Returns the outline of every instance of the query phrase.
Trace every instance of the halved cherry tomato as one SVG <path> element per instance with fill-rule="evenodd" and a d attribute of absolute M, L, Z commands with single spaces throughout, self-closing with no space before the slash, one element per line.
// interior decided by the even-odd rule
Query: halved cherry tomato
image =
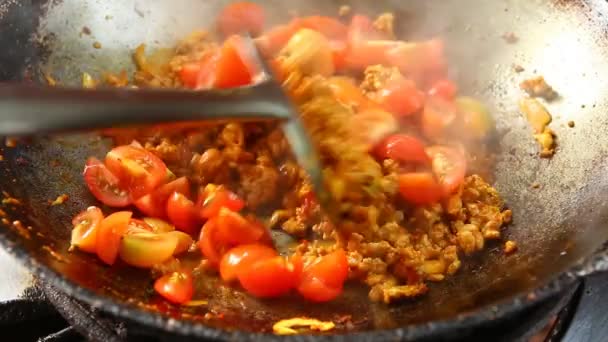
<path fill-rule="evenodd" d="M 432 169 L 441 186 L 444 196 L 448 196 L 457 190 L 460 185 L 463 181 L 466 173 L 466 158 L 462 152 L 454 148 L 443 146 L 434 146 L 426 149 L 427 154 L 431 157 L 432 163 Z"/>
<path fill-rule="evenodd" d="M 306 28 L 314 30 L 322 34 L 330 40 L 346 40 L 349 28 L 344 24 L 338 20 L 334 18 L 326 16 L 309 16 L 294 19 L 294 23 L 301 28 Z"/>
<path fill-rule="evenodd" d="M 113 207 L 124 207 L 132 203 L 131 197 L 127 190 L 123 188 L 118 177 L 108 170 L 104 164 L 96 158 L 92 157 L 87 160 L 87 161 L 84 171 L 84 178 L 88 188 L 91 192 L 98 200 L 107 205 Z"/>
<path fill-rule="evenodd" d="M 119 178 L 123 184 L 127 186 L 132 197 L 136 199 L 149 193 L 165 181 L 167 173 L 167 168 L 162 160 L 147 150 L 129 145 L 125 145 L 116 147 L 107 153 L 105 160 L 106 167 Z"/>
<path fill-rule="evenodd" d="M 287 293 L 296 286 L 300 276 L 297 271 L 302 267 L 299 265 L 295 265 L 293 261 L 280 256 L 262 260 L 253 263 L 239 272 L 238 278 L 242 287 L 248 292 L 255 296 L 265 298 L 278 297 Z"/>
<path fill-rule="evenodd" d="M 174 192 L 178 192 L 188 197 L 190 196 L 190 183 L 186 177 L 181 177 L 162 185 L 151 193 L 140 198 L 134 202 L 135 206 L 143 213 L 148 216 L 160 218 L 165 218 L 167 215 L 166 209 L 169 196 Z"/>
<path fill-rule="evenodd" d="M 225 37 L 235 34 L 251 34 L 252 36 L 256 36 L 261 33 L 264 27 L 265 15 L 264 11 L 260 5 L 250 2 L 243 1 L 241 2 L 237 2 L 227 5 L 220 13 L 217 22 L 219 32 Z"/>
<path fill-rule="evenodd" d="M 455 122 L 457 109 L 453 103 L 437 97 L 429 97 L 427 101 L 421 117 L 421 126 L 423 134 L 429 139 L 434 140 L 441 139 L 447 132 L 449 127 Z"/>
<path fill-rule="evenodd" d="M 80 250 L 91 253 L 96 253 L 97 232 L 100 224 L 104 217 L 102 212 L 98 207 L 92 206 L 81 212 L 72 220 L 73 228 L 71 235 L 71 246 L 75 246 Z"/>
<path fill-rule="evenodd" d="M 383 33 L 374 28 L 372 22 L 369 17 L 361 15 L 356 15 L 352 17 L 347 36 L 348 46 L 348 51 L 345 58 L 345 62 L 348 68 L 358 70 L 362 70 L 371 65 L 380 64 L 387 65 L 387 52 L 395 48 L 400 43 L 393 40 L 389 40 L 387 36 Z"/>
<path fill-rule="evenodd" d="M 157 234 L 152 232 L 137 230 L 139 231 L 128 230 L 120 242 L 119 253 L 120 259 L 129 265 L 142 268 L 150 268 L 156 265 L 164 263 L 172 257 L 176 251 L 178 244 L 178 237 L 171 233 L 176 233 L 174 232 Z"/>
<path fill-rule="evenodd" d="M 325 302 L 333 300 L 341 294 L 343 290 L 342 286 L 337 287 L 333 287 L 326 284 L 317 277 L 308 278 L 299 284 L 297 288 L 298 292 L 305 298 L 311 301 L 316 302 Z"/>
<path fill-rule="evenodd" d="M 272 57 L 282 49 L 287 43 L 291 38 L 300 28 L 296 23 L 292 22 L 285 25 L 281 25 L 275 26 L 268 31 L 263 34 L 255 39 L 255 43 L 263 54 L 267 57 Z"/>
<path fill-rule="evenodd" d="M 242 269 L 249 268 L 251 264 L 258 261 L 275 257 L 277 253 L 274 249 L 262 244 L 246 244 L 230 249 L 222 258 L 220 264 L 220 275 L 223 280 L 228 282 L 236 280 Z"/>
<path fill-rule="evenodd" d="M 194 205 L 194 203 L 181 193 L 175 192 L 169 197 L 167 204 L 167 215 L 170 221 L 174 224 L 177 229 L 190 234 L 193 234 L 199 226 L 199 217 Z"/>
<path fill-rule="evenodd" d="M 99 258 L 105 263 L 109 265 L 114 264 L 119 251 L 120 242 L 123 235 L 127 232 L 129 223 L 131 219 L 132 213 L 129 211 L 120 211 L 107 216 L 100 224 L 97 236 L 97 246 L 96 251 Z"/>
<path fill-rule="evenodd" d="M 192 89 L 207 89 L 213 86 L 215 79 L 215 69 L 219 55 L 219 54 L 212 53 L 212 54 L 207 55 L 201 60 L 197 62 L 192 62 L 184 64 L 179 72 L 179 76 L 182 83 L 185 86 Z"/>
<path fill-rule="evenodd" d="M 386 51 L 387 64 L 398 67 L 402 74 L 407 75 L 416 80 L 419 84 L 428 83 L 432 84 L 438 80 L 446 77 L 446 65 L 444 55 L 444 45 L 442 40 L 438 39 L 432 39 L 427 41 L 417 42 L 399 42 L 393 48 Z"/>
<path fill-rule="evenodd" d="M 217 186 L 209 183 L 199 194 L 197 201 L 196 206 L 200 211 L 200 216 L 205 219 L 209 219 L 218 215 L 222 207 L 225 207 L 233 211 L 237 212 L 245 207 L 245 202 L 242 200 L 235 194 L 222 186 Z"/>
<path fill-rule="evenodd" d="M 229 245 L 249 244 L 257 242 L 263 237 L 265 228 L 261 225 L 257 223 L 250 222 L 239 214 L 222 206 L 217 217 L 217 226 L 218 224 L 216 239 L 220 242 Z"/>
<path fill-rule="evenodd" d="M 249 85 L 253 80 L 259 70 L 254 59 L 255 53 L 250 51 L 246 43 L 242 37 L 238 36 L 230 36 L 224 43 L 221 49 L 219 57 L 216 65 L 214 86 L 218 88 L 229 88 Z"/>
<path fill-rule="evenodd" d="M 188 302 L 192 299 L 194 292 L 193 278 L 191 272 L 183 270 L 170 273 L 163 276 L 155 281 L 154 288 L 159 294 L 169 301 L 176 304 L 183 304 Z"/>
<path fill-rule="evenodd" d="M 203 255 L 207 258 L 209 262 L 215 265 L 219 263 L 224 251 L 226 247 L 216 242 L 217 226 L 217 222 L 216 218 L 211 218 L 204 224 L 201 230 L 199 240 L 199 247 Z"/>
<path fill-rule="evenodd" d="M 344 250 L 339 249 L 331 253 L 321 257 L 314 261 L 310 264 L 305 266 L 302 275 L 302 281 L 304 282 L 309 278 L 315 278 L 319 280 L 329 287 L 338 288 L 342 288 L 343 284 L 347 278 L 348 274 L 348 261 Z"/>
<path fill-rule="evenodd" d="M 332 51 L 332 55 L 334 64 L 335 71 L 341 71 L 345 69 L 347 65 L 346 60 L 348 52 L 348 47 L 347 43 L 343 41 L 334 40 L 329 42 L 330 43 L 330 47 Z"/>
<path fill-rule="evenodd" d="M 145 231 L 152 232 L 152 228 L 149 224 L 142 220 L 138 219 L 134 219 L 132 218 L 129 223 L 128 228 L 129 230 L 133 229 L 141 231 Z"/>
<path fill-rule="evenodd" d="M 429 96 L 437 96 L 446 100 L 453 100 L 457 92 L 457 87 L 455 83 L 451 81 L 446 79 L 442 79 L 434 83 L 428 91 Z"/>
<path fill-rule="evenodd" d="M 436 203 L 442 198 L 443 191 L 441 186 L 430 172 L 417 172 L 415 173 L 406 173 L 399 175 L 399 188 L 401 196 L 407 201 L 419 205 L 424 205 Z"/>
<path fill-rule="evenodd" d="M 399 117 L 409 116 L 421 110 L 424 105 L 424 94 L 416 88 L 415 82 L 403 78 L 399 78 L 388 82 L 383 88 L 376 93 L 375 100 L 380 104 L 388 111 Z"/>
<path fill-rule="evenodd" d="M 410 135 L 404 134 L 394 134 L 385 139 L 376 147 L 375 152 L 376 156 L 381 159 L 385 159 L 389 158 L 399 162 L 429 163 L 430 159 L 425 150 L 425 145 L 418 139 Z"/>

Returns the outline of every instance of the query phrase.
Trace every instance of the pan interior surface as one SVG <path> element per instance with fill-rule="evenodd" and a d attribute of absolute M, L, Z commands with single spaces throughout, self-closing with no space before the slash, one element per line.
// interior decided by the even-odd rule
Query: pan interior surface
<path fill-rule="evenodd" d="M 13 148 L 3 148 L 0 175 L 0 188 L 21 201 L 22 205 L 6 208 L 11 219 L 22 223 L 1 228 L 10 248 L 27 250 L 34 261 L 66 277 L 69 281 L 101 295 L 147 310 L 160 311 L 174 318 L 201 320 L 206 312 L 223 313 L 223 319 L 204 320 L 205 325 L 249 331 L 266 330 L 278 319 L 305 315 L 328 321 L 350 314 L 357 330 L 387 329 L 447 318 L 507 299 L 535 288 L 587 257 L 608 239 L 608 230 L 603 226 L 608 214 L 603 198 L 608 186 L 604 171 L 608 166 L 608 139 L 601 132 L 608 132 L 608 98 L 604 95 L 608 80 L 608 41 L 600 23 L 608 11 L 604 1 L 429 0 L 425 1 L 308 1 L 297 4 L 279 1 L 261 2 L 278 23 L 292 10 L 300 14 L 337 14 L 339 5 L 350 4 L 354 10 L 373 15 L 387 11 L 395 13 L 401 36 L 412 39 L 439 36 L 445 39 L 453 78 L 462 86 L 461 93 L 481 98 L 490 106 L 497 122 L 500 139 L 500 147 L 494 183 L 514 213 L 514 223 L 507 227 L 504 238 L 518 242 L 519 251 L 509 257 L 503 253 L 502 244 L 494 244 L 479 254 L 466 258 L 460 271 L 445 282 L 433 284 L 425 297 L 391 306 L 369 303 L 364 288 L 350 287 L 339 300 L 323 305 L 306 303 L 295 297 L 269 301 L 259 301 L 223 285 L 211 282 L 201 285 L 216 289 L 207 306 L 179 310 L 157 299 L 150 290 L 151 281 L 147 272 L 124 267 L 105 267 L 92 256 L 68 252 L 71 219 L 76 212 L 96 203 L 85 187 L 81 174 L 84 162 L 89 155 L 104 156 L 109 144 L 91 135 L 34 138 Z M 42 6 L 39 20 L 28 22 L 17 14 L 27 10 L 27 4 L 13 5 L 0 19 L 9 23 L 8 35 L 29 30 L 37 39 L 12 41 L 7 51 L 21 51 L 25 58 L 0 58 L 8 63 L 31 63 L 0 68 L 2 80 L 23 79 L 25 70 L 35 79 L 48 71 L 63 84 L 78 85 L 83 71 L 97 76 L 108 70 L 132 69 L 131 52 L 142 41 L 151 49 L 171 46 L 174 41 L 194 30 L 209 27 L 211 19 L 226 2 L 184 0 L 147 2 L 134 0 L 111 1 L 66 0 Z M 541 159 L 530 129 L 516 106 L 522 95 L 518 82 L 535 75 L 543 75 L 561 97 L 547 106 L 555 118 L 551 125 L 558 137 L 558 150 L 552 159 Z M 70 196 L 66 204 L 50 207 L 49 201 L 64 193 Z M 509 44 L 500 37 L 510 31 L 518 36 L 517 43 Z M 521 65 L 525 70 L 516 74 L 513 64 Z M 95 41 L 101 43 L 102 49 L 92 48 Z M 107 309 L 103 301 L 93 304 Z M 572 129 L 565 123 L 575 121 Z M 91 34 L 82 34 L 85 27 Z"/>

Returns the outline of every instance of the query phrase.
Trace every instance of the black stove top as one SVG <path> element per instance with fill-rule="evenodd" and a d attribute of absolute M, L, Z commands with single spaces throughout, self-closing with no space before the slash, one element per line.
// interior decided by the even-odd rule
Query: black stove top
<path fill-rule="evenodd" d="M 3 276 L 0 282 L 0 325 L 4 341 L 31 341 L 60 342 L 83 341 L 87 340 L 108 342 L 135 341 L 157 341 L 174 340 L 173 338 L 150 332 L 145 328 L 132 323 L 121 321 L 103 313 L 96 311 L 46 284 L 38 282 L 31 274 L 0 249 L 0 271 Z M 500 324 L 496 327 L 486 331 L 473 331 L 470 335 L 448 340 L 485 341 L 563 341 L 567 342 L 590 341 L 607 341 L 608 332 L 608 274 L 598 274 L 587 279 L 575 287 L 512 320 Z"/>

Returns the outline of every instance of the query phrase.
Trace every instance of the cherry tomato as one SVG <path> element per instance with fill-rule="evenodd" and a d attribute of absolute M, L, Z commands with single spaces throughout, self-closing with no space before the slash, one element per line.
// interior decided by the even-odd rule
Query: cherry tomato
<path fill-rule="evenodd" d="M 230 88 L 243 86 L 251 84 L 255 76 L 259 71 L 254 59 L 255 53 L 250 51 L 245 41 L 239 36 L 230 36 L 224 43 L 221 49 L 219 57 L 216 65 L 214 86 L 218 88 Z"/>
<path fill-rule="evenodd" d="M 454 148 L 442 146 L 434 146 L 426 149 L 427 153 L 431 158 L 432 162 L 432 169 L 441 186 L 444 196 L 448 196 L 457 190 L 463 181 L 466 173 L 466 159 L 463 153 Z"/>
<path fill-rule="evenodd" d="M 91 253 L 96 253 L 97 232 L 100 224 L 104 217 L 102 212 L 98 207 L 92 206 L 81 212 L 72 220 L 73 228 L 71 235 L 71 246 L 75 246 L 80 250 Z"/>
<path fill-rule="evenodd" d="M 193 275 L 188 271 L 183 270 L 170 273 L 163 276 L 156 280 L 154 284 L 154 288 L 162 297 L 175 304 L 184 304 L 188 302 L 192 299 L 194 292 Z"/>
<path fill-rule="evenodd" d="M 348 47 L 347 42 L 334 40 L 335 41 L 330 41 L 330 47 L 332 51 L 332 54 L 334 65 L 335 70 L 340 71 L 344 70 L 347 67 L 346 60 L 348 52 Z"/>
<path fill-rule="evenodd" d="M 254 41 L 263 54 L 267 57 L 272 57 L 282 49 L 296 32 L 300 29 L 299 24 L 292 22 L 285 25 L 281 25 L 275 26 L 261 36 L 257 37 Z"/>
<path fill-rule="evenodd" d="M 432 97 L 428 98 L 423 112 L 421 118 L 421 126 L 423 134 L 429 139 L 434 140 L 440 140 L 447 132 L 449 127 L 455 122 L 457 109 L 455 105 L 451 102 L 446 101 L 438 97 Z"/>
<path fill-rule="evenodd" d="M 242 269 L 246 269 L 249 267 L 255 262 L 266 259 L 269 259 L 277 256 L 277 252 L 273 249 L 265 245 L 259 244 L 246 244 L 230 249 L 222 258 L 220 264 L 220 275 L 223 280 L 229 282 L 235 280 L 241 272 Z"/>
<path fill-rule="evenodd" d="M 322 281 L 317 277 L 307 278 L 307 279 L 299 284 L 297 289 L 300 294 L 305 298 L 311 301 L 316 302 L 325 302 L 330 301 L 338 297 L 342 293 L 343 287 L 341 286 L 335 287 L 329 286 Z"/>
<path fill-rule="evenodd" d="M 131 219 L 132 213 L 129 211 L 120 211 L 107 216 L 100 224 L 97 236 L 97 246 L 96 251 L 99 258 L 105 263 L 109 265 L 114 264 L 119 251 L 120 243 L 122 236 L 127 232 L 129 223 Z"/>
<path fill-rule="evenodd" d="M 321 257 L 314 261 L 310 264 L 305 266 L 302 275 L 302 282 L 304 282 L 308 279 L 316 278 L 329 287 L 338 288 L 342 288 L 343 284 L 347 278 L 348 274 L 348 261 L 344 250 L 340 249 Z"/>
<path fill-rule="evenodd" d="M 375 155 L 381 159 L 387 159 L 389 158 L 399 162 L 429 163 L 430 159 L 426 153 L 424 144 L 418 139 L 412 136 L 405 134 L 394 134 L 383 140 L 375 149 Z"/>
<path fill-rule="evenodd" d="M 123 207 L 128 206 L 132 202 L 130 194 L 122 186 L 118 177 L 113 174 L 103 163 L 96 158 L 91 157 L 87 161 L 84 171 L 84 178 L 88 188 L 94 196 L 96 198 L 104 204 L 113 207 Z"/>
<path fill-rule="evenodd" d="M 149 224 L 142 220 L 138 219 L 134 219 L 132 218 L 129 223 L 128 226 L 128 231 L 133 231 L 131 230 L 138 231 L 145 231 L 152 232 L 152 228 Z"/>
<path fill-rule="evenodd" d="M 378 91 L 374 99 L 383 106 L 388 111 L 399 117 L 409 116 L 421 110 L 424 105 L 424 94 L 416 88 L 415 82 L 403 78 L 399 78 L 388 82 L 385 87 Z"/>
<path fill-rule="evenodd" d="M 127 186 L 133 198 L 136 199 L 149 193 L 165 181 L 167 173 L 167 168 L 162 160 L 147 150 L 129 145 L 125 145 L 116 147 L 107 153 L 105 160 L 106 167 L 119 178 L 123 184 Z"/>
<path fill-rule="evenodd" d="M 209 262 L 215 265 L 219 263 L 224 251 L 227 247 L 220 245 L 217 241 L 216 237 L 217 231 L 217 218 L 211 218 L 204 224 L 201 230 L 199 240 L 199 247 L 203 255 L 207 258 Z"/>
<path fill-rule="evenodd" d="M 218 224 L 216 239 L 222 243 L 229 245 L 248 244 L 260 241 L 260 240 L 264 235 L 265 228 L 261 225 L 247 220 L 239 214 L 224 207 L 222 207 L 217 217 L 217 226 Z"/>
<path fill-rule="evenodd" d="M 294 19 L 294 23 L 301 28 L 306 28 L 314 30 L 322 34 L 330 40 L 346 40 L 348 32 L 348 27 L 344 24 L 338 20 L 334 18 L 326 16 L 309 16 Z"/>
<path fill-rule="evenodd" d="M 446 78 L 446 65 L 444 55 L 444 45 L 442 40 L 438 39 L 432 39 L 427 41 L 409 43 L 399 42 L 391 49 L 387 50 L 385 57 L 387 64 L 398 67 L 402 74 L 407 75 L 413 78 L 421 84 L 430 82 L 432 84 L 440 78 Z"/>
<path fill-rule="evenodd" d="M 199 226 L 199 217 L 194 205 L 194 203 L 181 193 L 175 192 L 169 197 L 167 204 L 167 215 L 170 221 L 174 224 L 177 229 L 190 234 L 193 234 Z"/>
<path fill-rule="evenodd" d="M 225 37 L 235 34 L 249 34 L 253 36 L 257 36 L 262 32 L 264 27 L 265 15 L 264 11 L 260 5 L 250 2 L 242 1 L 244 2 L 237 2 L 227 5 L 220 13 L 217 22 L 219 32 Z"/>
<path fill-rule="evenodd" d="M 436 203 L 442 198 L 443 191 L 441 186 L 430 172 L 415 172 L 413 173 L 406 173 L 399 175 L 399 188 L 401 196 L 407 201 L 417 205 L 424 205 Z"/>
<path fill-rule="evenodd" d="M 140 198 L 134 202 L 135 206 L 143 213 L 148 216 L 159 218 L 164 218 L 168 215 L 166 211 L 168 198 L 173 192 L 178 192 L 188 197 L 190 196 L 190 183 L 186 177 L 181 177 L 162 185 L 151 193 Z"/>
<path fill-rule="evenodd" d="M 197 201 L 196 206 L 199 210 L 201 217 L 207 219 L 217 216 L 221 208 L 225 207 L 233 211 L 237 212 L 244 208 L 245 202 L 238 197 L 237 195 L 223 187 L 209 184 L 200 192 Z"/>
<path fill-rule="evenodd" d="M 215 69 L 219 54 L 209 54 L 199 61 L 184 64 L 179 72 L 179 77 L 183 85 L 192 89 L 207 89 L 213 86 L 215 79 Z"/>
<path fill-rule="evenodd" d="M 345 58 L 345 63 L 348 68 L 359 70 L 363 70 L 370 65 L 381 64 L 387 65 L 387 52 L 391 50 L 399 44 L 397 41 L 389 40 L 387 36 L 374 28 L 372 22 L 369 17 L 361 15 L 356 15 L 352 17 L 347 33 L 348 51 Z"/>
<path fill-rule="evenodd" d="M 446 100 L 453 100 L 457 92 L 457 87 L 455 83 L 451 81 L 446 79 L 442 79 L 434 83 L 428 91 L 429 96 L 436 96 L 442 98 Z"/>
<path fill-rule="evenodd" d="M 263 298 L 279 297 L 287 293 L 296 286 L 300 275 L 297 270 L 302 267 L 299 265 L 295 265 L 292 261 L 280 256 L 272 258 L 261 260 L 253 263 L 248 267 L 241 270 L 238 276 L 241 285 L 246 291 L 255 296 Z"/>

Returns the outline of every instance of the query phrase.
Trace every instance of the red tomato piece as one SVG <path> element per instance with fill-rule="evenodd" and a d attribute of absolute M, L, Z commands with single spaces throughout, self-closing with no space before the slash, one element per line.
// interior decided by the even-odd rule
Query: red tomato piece
<path fill-rule="evenodd" d="M 377 92 L 376 101 L 382 105 L 384 109 L 399 117 L 409 116 L 419 111 L 423 108 L 425 98 L 423 93 L 417 89 L 414 81 L 401 78 L 390 81 L 386 84 L 384 88 Z"/>
<path fill-rule="evenodd" d="M 281 25 L 275 26 L 261 36 L 256 38 L 255 41 L 256 44 L 262 53 L 267 57 L 272 57 L 282 49 L 287 43 L 291 38 L 300 28 L 294 21 L 290 23 L 285 25 Z"/>
<path fill-rule="evenodd" d="M 457 87 L 455 83 L 447 79 L 443 79 L 438 81 L 434 83 L 428 91 L 429 96 L 436 96 L 444 99 L 449 101 L 453 100 L 457 92 Z"/>
<path fill-rule="evenodd" d="M 106 205 L 113 207 L 124 207 L 132 203 L 131 197 L 127 190 L 122 186 L 118 177 L 113 173 L 100 161 L 96 158 L 92 157 L 87 160 L 83 175 L 88 188 L 94 196 L 97 199 Z"/>
<path fill-rule="evenodd" d="M 259 70 L 255 60 L 255 52 L 251 51 L 241 36 L 232 36 L 224 42 L 222 47 L 216 64 L 214 86 L 218 88 L 230 88 L 243 86 L 251 84 Z"/>
<path fill-rule="evenodd" d="M 417 172 L 413 173 L 406 173 L 399 175 L 399 188 L 401 196 L 407 201 L 419 205 L 425 205 L 438 202 L 442 197 L 442 188 L 430 172 Z"/>
<path fill-rule="evenodd" d="M 220 13 L 217 22 L 219 32 L 225 37 L 235 34 L 249 34 L 253 36 L 257 36 L 263 31 L 265 19 L 265 14 L 263 9 L 260 5 L 250 2 L 243 1 L 241 2 L 237 2 L 227 5 Z"/>
<path fill-rule="evenodd" d="M 221 208 L 217 217 L 217 222 L 218 228 L 216 238 L 218 242 L 228 245 L 250 244 L 259 241 L 265 235 L 265 229 L 261 224 L 250 222 L 239 214 L 227 208 Z"/>
<path fill-rule="evenodd" d="M 341 294 L 343 289 L 342 286 L 338 287 L 333 287 L 329 286 L 323 282 L 319 279 L 313 277 L 301 282 L 297 289 L 300 294 L 305 298 L 311 301 L 316 302 L 325 302 L 330 301 L 336 298 Z"/>
<path fill-rule="evenodd" d="M 190 183 L 186 177 L 181 177 L 162 185 L 151 193 L 140 198 L 134 202 L 135 206 L 143 213 L 147 216 L 159 218 L 165 218 L 167 215 L 167 203 L 169 196 L 175 192 L 180 193 L 189 198 L 190 194 Z"/>
<path fill-rule="evenodd" d="M 287 293 L 296 286 L 299 278 L 298 270 L 302 266 L 295 265 L 292 261 L 280 256 L 255 262 L 248 267 L 241 270 L 238 278 L 242 287 L 248 292 L 256 297 L 267 298 L 278 297 Z"/>
<path fill-rule="evenodd" d="M 294 19 L 294 23 L 300 28 L 306 28 L 314 30 L 322 34 L 330 40 L 346 40 L 349 28 L 344 24 L 338 20 L 334 18 L 326 16 L 308 16 Z"/>
<path fill-rule="evenodd" d="M 332 54 L 334 66 L 335 69 L 340 71 L 345 69 L 347 65 L 346 60 L 348 52 L 348 47 L 347 42 L 335 40 L 331 40 L 330 43 L 330 47 L 332 51 Z"/>
<path fill-rule="evenodd" d="M 222 186 L 217 186 L 209 184 L 200 192 L 197 200 L 196 207 L 199 208 L 200 214 L 203 219 L 208 219 L 217 216 L 219 213 L 221 208 L 225 207 L 233 211 L 237 212 L 245 207 L 245 202 L 242 200 L 235 194 Z"/>
<path fill-rule="evenodd" d="M 213 86 L 215 79 L 215 70 L 219 54 L 211 54 L 206 56 L 201 60 L 197 62 L 193 62 L 184 64 L 179 72 L 179 76 L 182 83 L 185 86 L 192 89 L 207 89 Z"/>
<path fill-rule="evenodd" d="M 398 45 L 399 42 L 391 40 L 383 33 L 374 28 L 372 22 L 369 17 L 361 15 L 356 15 L 352 17 L 347 33 L 348 51 L 345 58 L 345 63 L 348 68 L 358 70 L 362 70 L 370 65 L 381 64 L 387 64 L 387 53 Z"/>
<path fill-rule="evenodd" d="M 412 136 L 405 134 L 394 134 L 385 139 L 376 147 L 375 152 L 376 156 L 381 159 L 391 159 L 400 162 L 428 163 L 430 159 L 425 150 L 425 145 L 418 139 Z"/>
<path fill-rule="evenodd" d="M 438 97 L 429 97 L 427 101 L 421 117 L 421 126 L 423 134 L 429 139 L 434 140 L 440 140 L 446 133 L 449 127 L 455 122 L 457 110 L 454 104 Z"/>
<path fill-rule="evenodd" d="M 235 280 L 241 272 L 242 269 L 247 269 L 253 263 L 258 261 L 275 257 L 277 253 L 274 249 L 262 244 L 249 244 L 231 248 L 222 258 L 220 264 L 220 275 L 223 280 L 229 282 Z"/>
<path fill-rule="evenodd" d="M 151 192 L 165 181 L 167 173 L 167 168 L 162 160 L 147 150 L 129 145 L 125 145 L 116 147 L 107 153 L 105 160 L 106 167 L 119 178 L 123 184 L 127 186 L 133 198 L 137 199 Z"/>
<path fill-rule="evenodd" d="M 167 215 L 170 221 L 174 224 L 177 229 L 190 234 L 194 233 L 198 227 L 199 223 L 199 217 L 194 205 L 194 203 L 185 196 L 178 192 L 174 192 L 169 198 L 167 202 Z"/>
<path fill-rule="evenodd" d="M 74 217 L 72 221 L 73 229 L 71 235 L 71 246 L 75 246 L 80 250 L 90 253 L 96 253 L 97 237 L 97 233 L 101 222 L 104 218 L 102 211 L 97 207 L 91 206 Z"/>
<path fill-rule="evenodd" d="M 400 42 L 386 52 L 387 64 L 398 67 L 402 74 L 407 75 L 415 79 L 419 82 L 431 82 L 431 84 L 437 81 L 437 77 L 446 78 L 446 65 L 444 55 L 444 43 L 439 39 L 433 39 L 427 41 L 410 43 Z"/>
<path fill-rule="evenodd" d="M 343 284 L 346 280 L 348 275 L 348 261 L 344 250 L 339 249 L 335 251 L 319 258 L 310 264 L 305 266 L 303 271 L 302 278 L 303 280 L 315 278 L 319 280 L 329 287 L 338 288 L 342 288 Z"/>
<path fill-rule="evenodd" d="M 152 232 L 153 230 L 151 226 L 144 221 L 139 219 L 134 219 L 132 218 L 129 223 L 128 226 L 128 232 L 137 231 L 145 231 Z"/>
<path fill-rule="evenodd" d="M 176 271 L 165 275 L 157 279 L 154 284 L 154 288 L 162 297 L 175 304 L 184 304 L 188 302 L 193 298 L 194 290 L 193 275 L 188 271 L 183 270 L 181 271 Z"/>
<path fill-rule="evenodd" d="M 432 161 L 432 169 L 442 188 L 443 194 L 444 196 L 448 196 L 456 191 L 463 181 L 466 173 L 466 158 L 462 152 L 454 148 L 443 146 L 434 146 L 428 148 L 426 150 Z"/>
<path fill-rule="evenodd" d="M 122 236 L 127 232 L 130 220 L 131 220 L 132 212 L 128 211 L 120 211 L 107 216 L 100 224 L 97 236 L 97 246 L 96 251 L 99 258 L 105 263 L 109 265 L 113 265 L 117 257 Z"/>
<path fill-rule="evenodd" d="M 204 224 L 201 230 L 199 240 L 199 247 L 203 255 L 207 258 L 209 262 L 215 265 L 219 263 L 225 249 L 225 246 L 220 245 L 217 241 L 216 237 L 217 229 L 217 223 L 216 218 L 211 218 Z"/>

